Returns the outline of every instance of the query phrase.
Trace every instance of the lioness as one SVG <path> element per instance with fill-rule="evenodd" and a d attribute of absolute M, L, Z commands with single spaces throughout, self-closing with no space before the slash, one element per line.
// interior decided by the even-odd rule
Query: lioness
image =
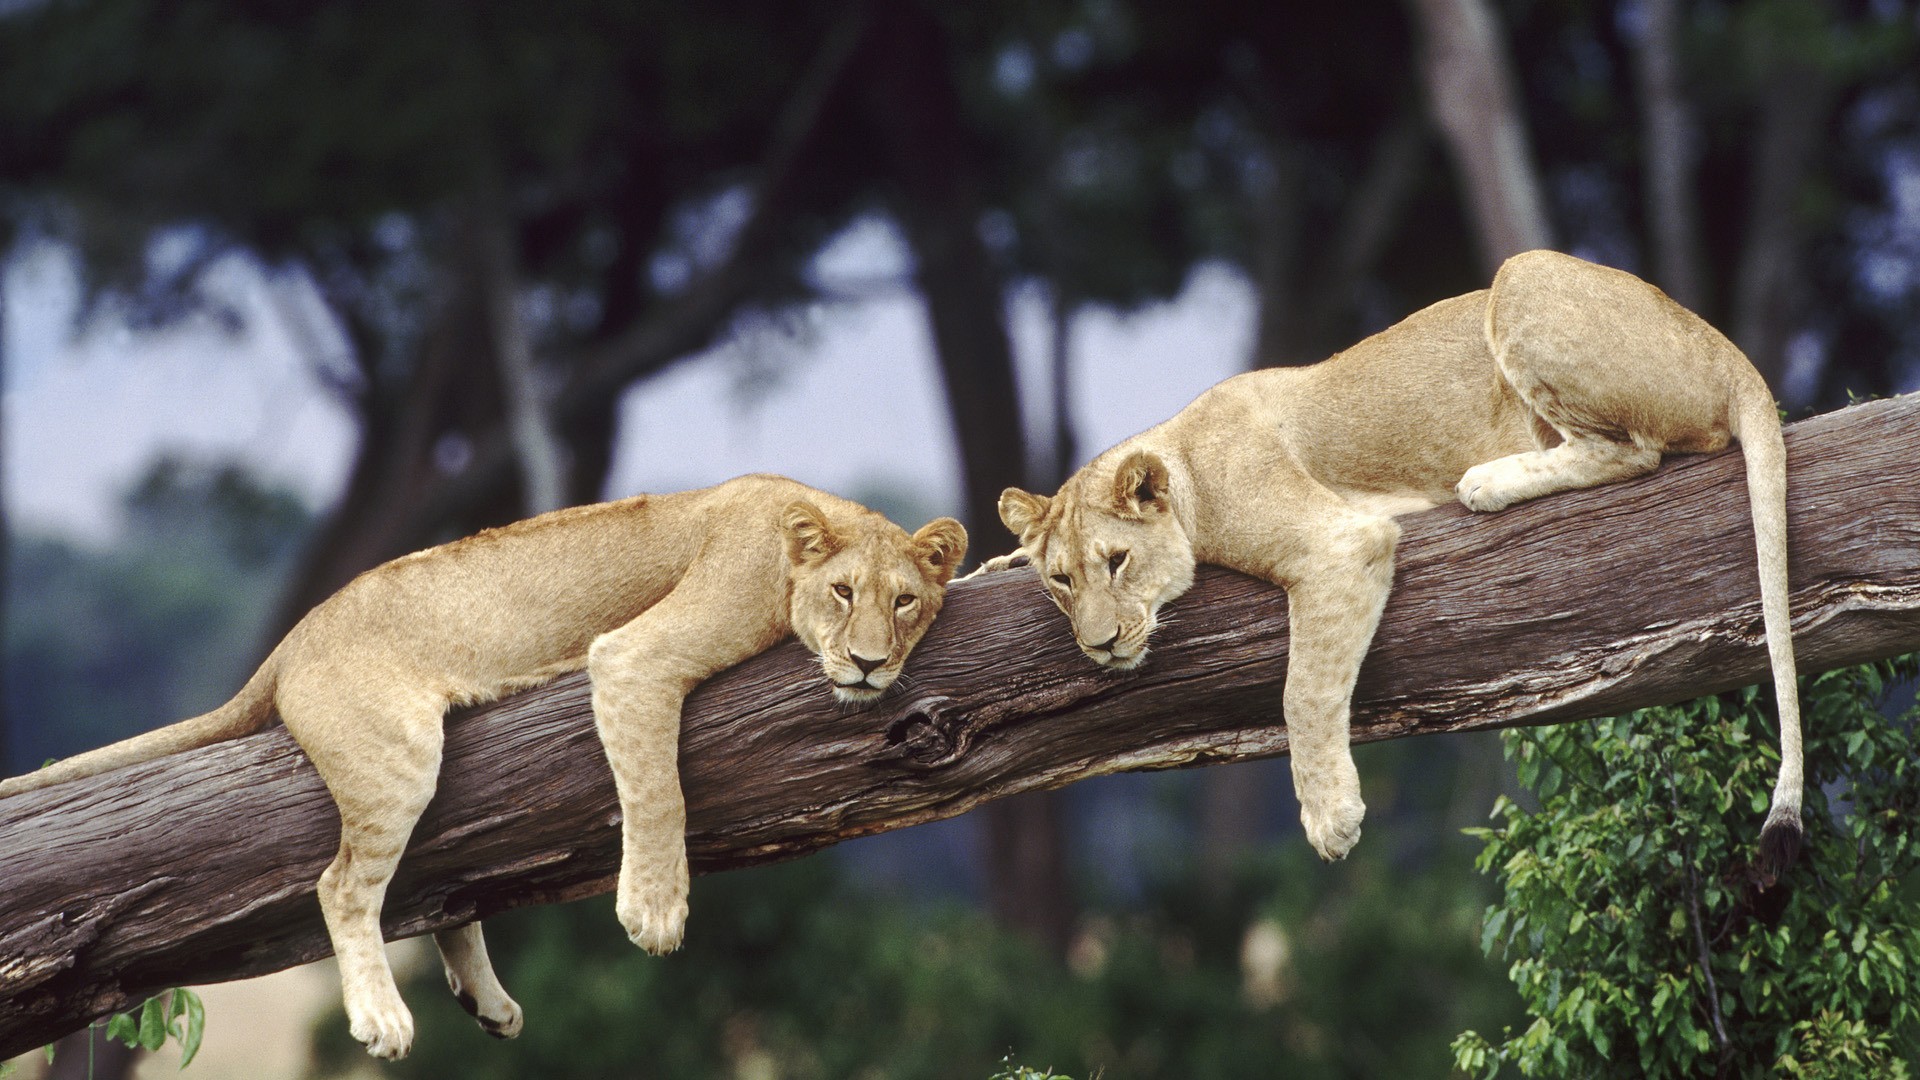
<path fill-rule="evenodd" d="M 400 558 L 364 573 L 302 618 L 233 700 L 210 713 L 0 783 L 0 796 L 26 791 L 255 732 L 277 713 L 314 763 L 338 804 L 342 825 L 340 852 L 318 881 L 318 896 L 340 968 L 351 1033 L 376 1056 L 396 1059 L 409 1051 L 414 1027 L 388 967 L 378 920 L 384 894 L 416 821 L 435 791 L 448 706 L 486 701 L 585 667 L 591 676 L 593 713 L 614 774 L 624 823 L 616 914 L 632 940 L 651 953 L 673 950 L 683 937 L 689 879 L 677 754 L 681 702 L 698 683 L 794 634 L 815 653 L 838 699 L 869 701 L 888 688 L 942 605 L 945 589 L 968 544 L 961 524 L 943 517 L 910 535 L 872 510 L 781 477 L 747 475 L 708 489 L 564 509 Z M 435 934 L 452 991 L 489 1033 L 516 1036 L 523 1016 L 490 967 L 479 922 Z"/>
<path fill-rule="evenodd" d="M 1101 454 L 1048 498 L 1010 487 L 1000 497 L 999 513 L 1022 547 L 982 570 L 1031 561 L 1087 656 L 1103 665 L 1127 670 L 1144 661 L 1160 608 L 1190 587 L 1197 561 L 1227 566 L 1275 583 L 1287 591 L 1291 642 L 1283 705 L 1305 833 L 1323 858 L 1340 859 L 1358 841 L 1364 808 L 1349 748 L 1348 700 L 1389 591 L 1399 528 L 1392 518 L 1456 497 L 1473 511 L 1497 511 L 1519 501 L 1646 474 L 1668 453 L 1714 451 L 1736 438 L 1742 444 L 1757 545 L 1763 619 L 1779 703 L 1782 761 L 1761 843 L 1764 866 L 1778 874 L 1799 846 L 1802 765 L 1785 553 L 1785 457 L 1778 414 L 1765 383 L 1738 349 L 1704 321 L 1632 275 L 1545 250 L 1506 260 L 1489 289 L 1441 301 L 1318 365 L 1247 372 L 1212 387 L 1168 421 Z"/>

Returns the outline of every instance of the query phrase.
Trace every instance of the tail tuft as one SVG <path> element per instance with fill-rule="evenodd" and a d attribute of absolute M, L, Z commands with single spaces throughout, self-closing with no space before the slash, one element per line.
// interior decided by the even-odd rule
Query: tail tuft
<path fill-rule="evenodd" d="M 1776 815 L 1769 816 L 1760 836 L 1758 866 L 1762 874 L 1775 881 L 1783 877 L 1796 861 L 1803 842 L 1803 826 L 1797 815 Z"/>

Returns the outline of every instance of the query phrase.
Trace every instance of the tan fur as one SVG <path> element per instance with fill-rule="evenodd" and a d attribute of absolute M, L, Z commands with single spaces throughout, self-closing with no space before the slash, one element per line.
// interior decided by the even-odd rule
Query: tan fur
<path fill-rule="evenodd" d="M 1287 591 L 1292 642 L 1283 702 L 1305 832 L 1323 858 L 1342 858 L 1359 838 L 1364 806 L 1348 745 L 1348 701 L 1391 585 L 1398 516 L 1456 497 L 1472 510 L 1491 511 L 1554 492 L 1623 479 L 1653 471 L 1664 453 L 1715 450 L 1736 438 L 1742 443 L 1756 534 L 1763 614 L 1782 720 L 1782 765 L 1762 845 L 1776 873 L 1791 859 L 1800 826 L 1800 736 L 1786 581 L 1784 452 L 1777 413 L 1764 382 L 1735 346 L 1709 325 L 1636 277 L 1556 253 L 1536 250 L 1507 260 L 1489 289 L 1443 301 L 1315 366 L 1243 373 L 1210 389 L 1172 419 L 1105 452 L 1069 479 L 1052 499 L 1009 488 L 1000 499 L 1001 518 L 1021 539 L 1021 550 L 982 569 L 1030 560 L 1088 656 L 1104 665 L 1128 669 L 1144 661 L 1160 608 L 1189 588 L 1196 561 L 1227 566 L 1281 585 Z"/>
<path fill-rule="evenodd" d="M 338 804 L 343 827 L 339 854 L 319 880 L 319 900 L 340 966 L 351 1031 L 375 1055 L 395 1059 L 410 1049 L 413 1025 L 387 965 L 378 919 L 385 891 L 414 825 L 435 790 L 447 707 L 485 701 L 584 667 L 591 676 L 595 719 L 613 770 L 623 816 L 623 847 L 616 913 L 633 942 L 656 954 L 678 947 L 687 913 L 685 811 L 676 768 L 681 701 L 698 683 L 794 634 L 814 653 L 841 700 L 868 701 L 887 689 L 942 605 L 946 584 L 965 553 L 966 533 L 953 519 L 936 520 L 912 536 L 868 509 L 781 477 L 750 475 L 707 489 L 562 510 L 394 560 L 360 576 L 301 619 L 235 699 L 211 713 L 0 783 L 2 797 L 257 731 L 277 712 L 316 765 Z M 453 991 L 490 1033 L 517 1035 L 522 1014 L 492 972 L 478 923 L 435 934 Z"/>

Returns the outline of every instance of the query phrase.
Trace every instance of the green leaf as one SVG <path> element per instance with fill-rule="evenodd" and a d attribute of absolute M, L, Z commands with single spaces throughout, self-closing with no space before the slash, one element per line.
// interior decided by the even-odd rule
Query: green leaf
<path fill-rule="evenodd" d="M 202 1000 L 191 990 L 181 988 L 172 991 L 176 1010 L 180 1009 L 184 1001 L 185 1033 L 180 1038 L 182 1053 L 181 1068 L 185 1068 L 193 1059 L 202 1043 L 205 1032 L 205 1009 Z"/>
<path fill-rule="evenodd" d="M 166 1040 L 166 1026 L 165 1005 L 160 994 L 147 999 L 141 1007 L 138 1025 L 139 1045 L 151 1052 L 159 1049 Z"/>
<path fill-rule="evenodd" d="M 132 1013 L 114 1014 L 107 1022 L 106 1036 L 119 1041 L 129 1047 L 139 1046 L 139 1028 Z"/>

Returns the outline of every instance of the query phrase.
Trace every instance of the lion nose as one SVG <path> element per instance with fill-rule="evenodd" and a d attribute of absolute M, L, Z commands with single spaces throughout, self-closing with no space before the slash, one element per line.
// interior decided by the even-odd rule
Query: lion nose
<path fill-rule="evenodd" d="M 871 659 L 849 652 L 849 658 L 863 675 L 869 675 L 885 662 L 885 658 Z"/>
<path fill-rule="evenodd" d="M 1092 646 L 1093 650 L 1100 651 L 1112 652 L 1117 644 L 1121 633 L 1117 630 L 1106 642 Z"/>

